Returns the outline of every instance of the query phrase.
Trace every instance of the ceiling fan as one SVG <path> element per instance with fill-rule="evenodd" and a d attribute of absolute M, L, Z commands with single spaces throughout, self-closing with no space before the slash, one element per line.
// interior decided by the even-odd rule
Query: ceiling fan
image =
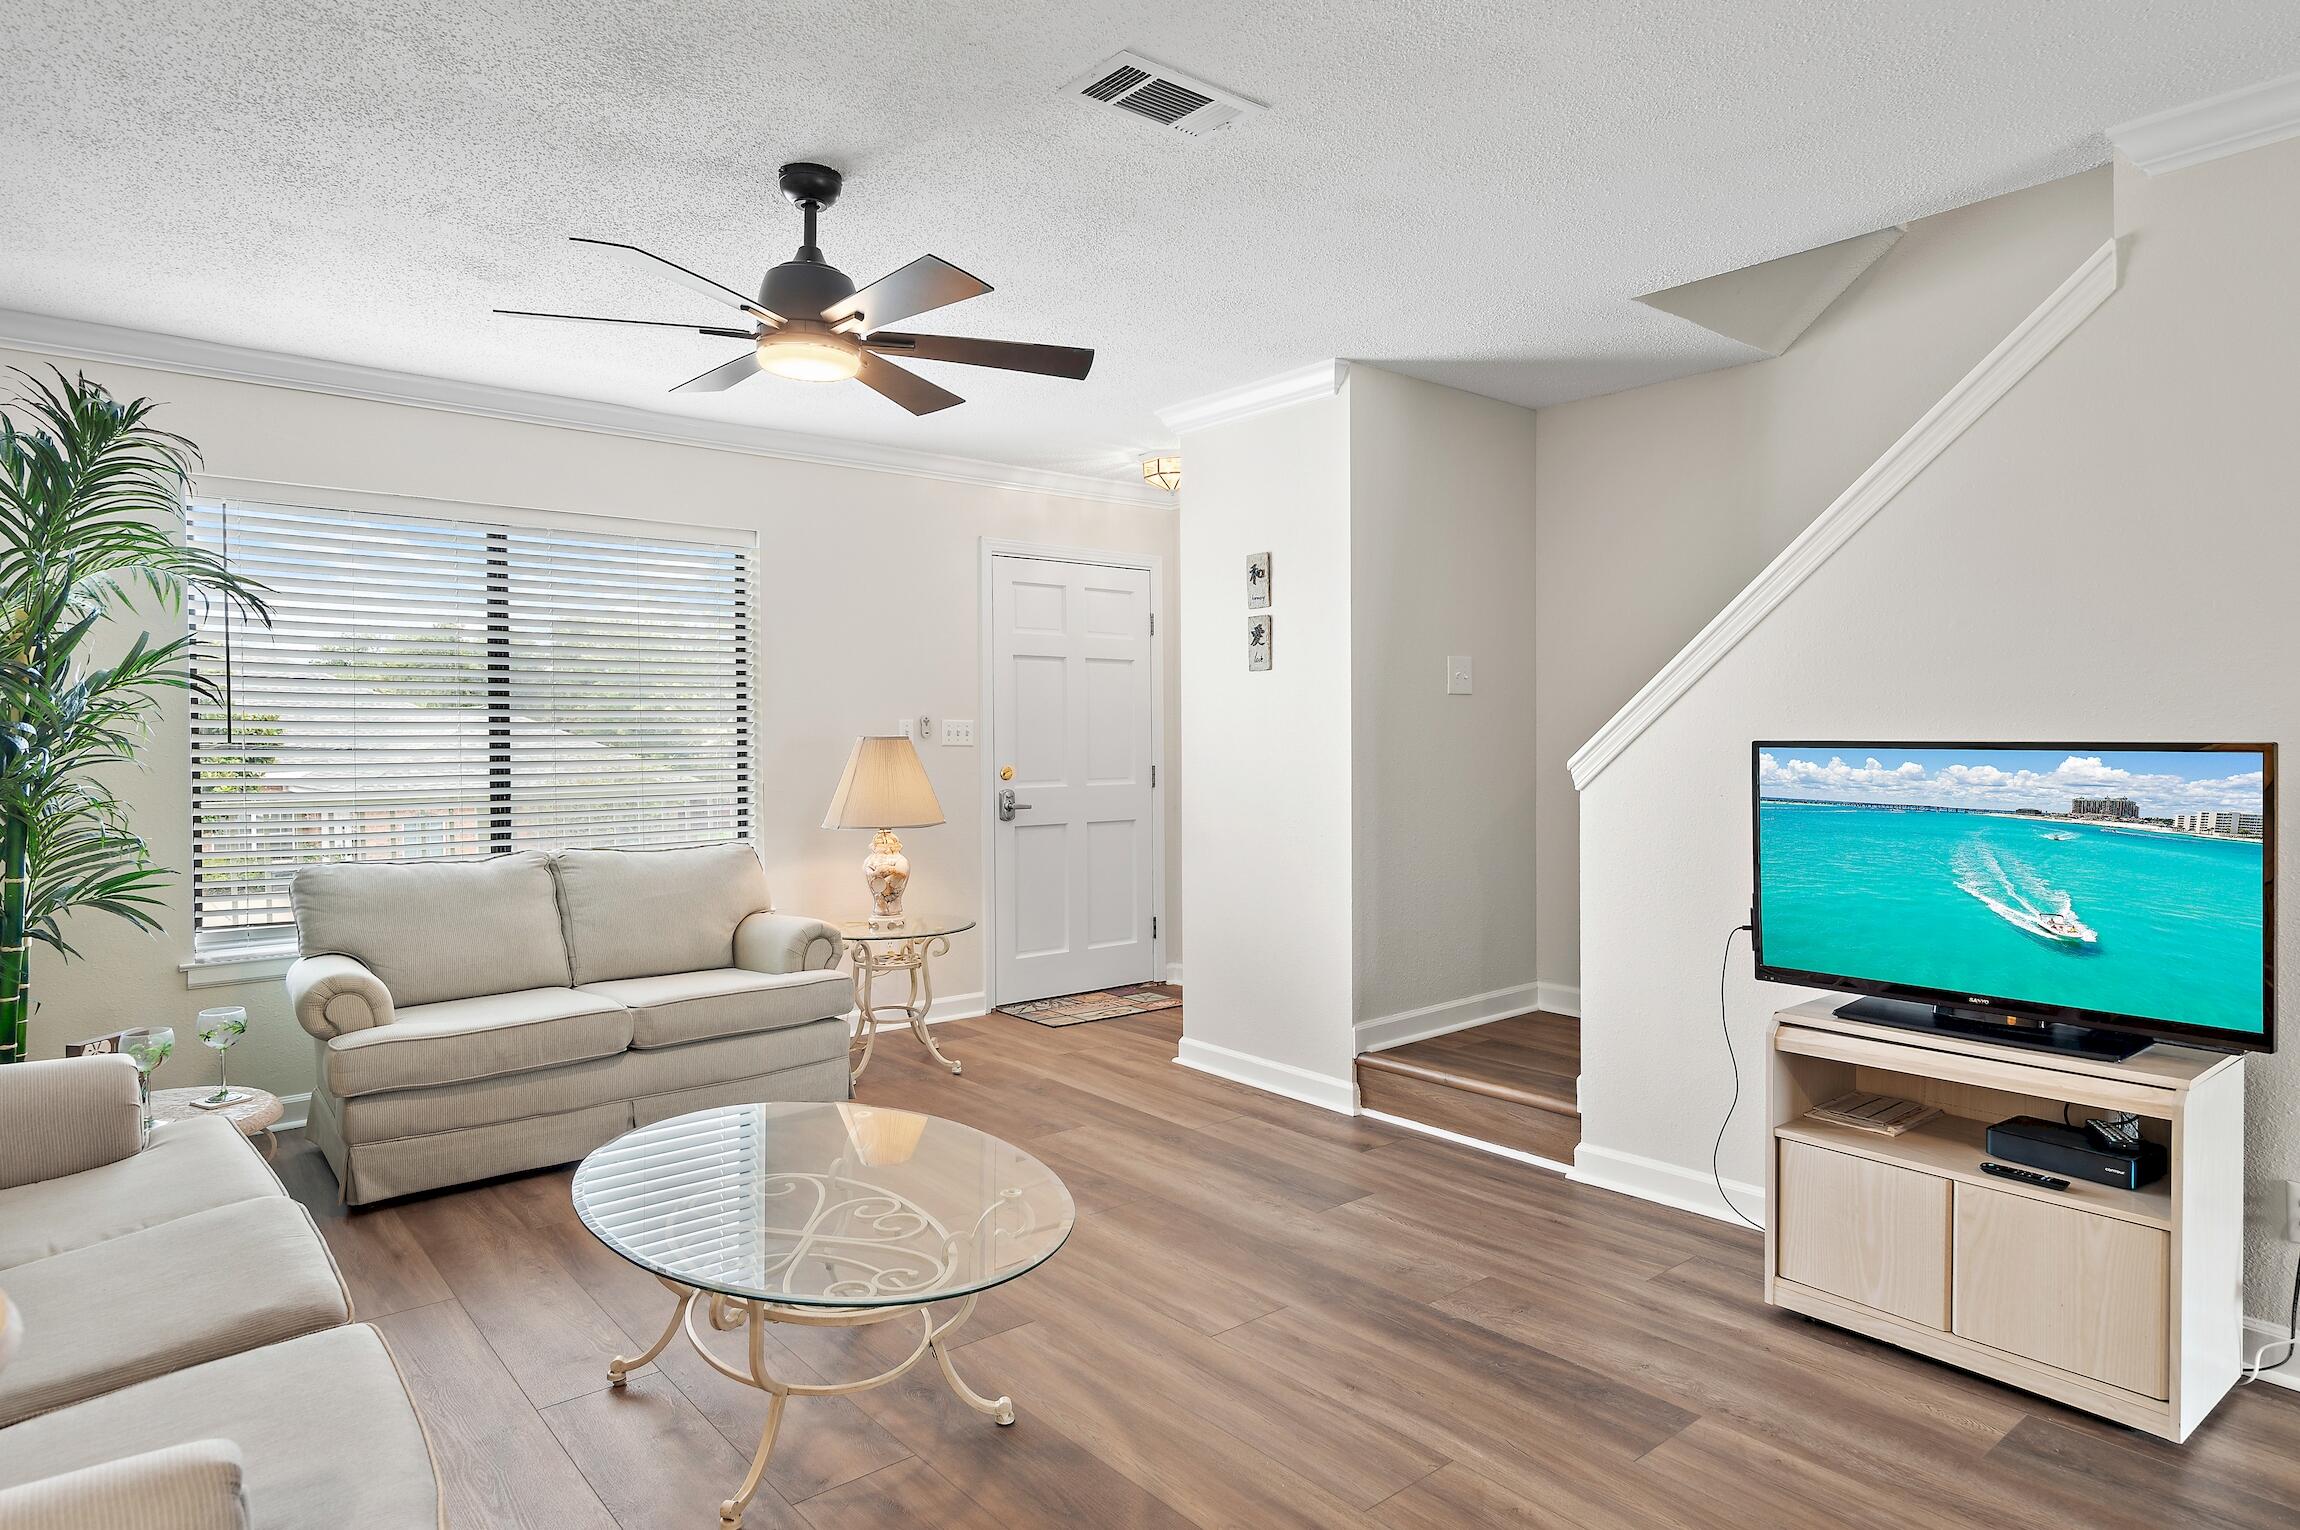
<path fill-rule="evenodd" d="M 761 370 L 803 381 L 857 380 L 918 416 L 964 402 L 960 396 L 885 358 L 896 356 L 1079 379 L 1087 376 L 1095 355 L 1091 349 L 898 332 L 884 327 L 921 313 L 990 292 L 990 285 L 934 255 L 925 255 L 859 289 L 847 275 L 825 262 L 816 242 L 818 212 L 837 200 L 843 181 L 840 171 L 808 161 L 781 166 L 779 189 L 804 215 L 803 241 L 794 258 L 767 271 L 756 300 L 636 245 L 577 236 L 573 241 L 602 249 L 740 311 L 749 327 L 714 327 L 664 321 L 497 309 L 498 314 L 584 323 L 622 324 L 675 329 L 754 342 L 751 350 L 670 390 L 691 392 L 724 391 Z"/>

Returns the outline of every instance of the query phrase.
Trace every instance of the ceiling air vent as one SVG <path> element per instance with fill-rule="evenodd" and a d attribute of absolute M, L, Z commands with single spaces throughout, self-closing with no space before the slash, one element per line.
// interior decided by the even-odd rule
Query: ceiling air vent
<path fill-rule="evenodd" d="M 1211 134 L 1265 108 L 1259 104 L 1130 52 L 1120 52 L 1066 84 L 1063 92 L 1110 106 L 1194 138 Z"/>

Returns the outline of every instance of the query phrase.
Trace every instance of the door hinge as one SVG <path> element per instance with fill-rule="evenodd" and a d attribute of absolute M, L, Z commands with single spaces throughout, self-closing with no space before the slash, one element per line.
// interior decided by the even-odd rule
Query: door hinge
<path fill-rule="evenodd" d="M 1149 634 L 1155 637 L 1156 627 L 1156 623 L 1155 612 L 1149 614 L 1148 623 Z"/>
<path fill-rule="evenodd" d="M 1158 776 L 1158 768 L 1155 764 L 1150 767 L 1149 780 L 1149 784 L 1153 789 L 1157 786 Z"/>
<path fill-rule="evenodd" d="M 1154 915 L 1152 921 L 1152 934 L 1154 939 L 1158 937 L 1159 921 L 1158 917 Z"/>

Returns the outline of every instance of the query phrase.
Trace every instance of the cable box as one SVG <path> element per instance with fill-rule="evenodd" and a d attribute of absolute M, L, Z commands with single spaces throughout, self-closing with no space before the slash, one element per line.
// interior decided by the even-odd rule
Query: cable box
<path fill-rule="evenodd" d="M 2135 1190 L 2164 1177 L 2169 1170 L 2168 1153 L 2164 1145 L 2142 1139 L 2129 1150 L 2104 1149 L 2081 1128 L 2042 1118 L 2019 1116 L 1989 1126 L 1984 1140 L 1989 1157 L 2034 1168 L 2071 1179 Z"/>

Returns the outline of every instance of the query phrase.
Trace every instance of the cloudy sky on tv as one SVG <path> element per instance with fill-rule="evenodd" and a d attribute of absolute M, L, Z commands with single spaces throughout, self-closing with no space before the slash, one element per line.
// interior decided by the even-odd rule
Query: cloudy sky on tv
<path fill-rule="evenodd" d="M 2026 807 L 2064 814 L 2075 797 L 2129 797 L 2143 816 L 2166 816 L 2202 810 L 2262 811 L 2265 759 L 2257 752 L 2129 750 L 2078 754 L 2065 751 L 1983 748 L 1814 751 L 1761 745 L 1757 785 L 1763 797 L 2010 810 Z"/>

